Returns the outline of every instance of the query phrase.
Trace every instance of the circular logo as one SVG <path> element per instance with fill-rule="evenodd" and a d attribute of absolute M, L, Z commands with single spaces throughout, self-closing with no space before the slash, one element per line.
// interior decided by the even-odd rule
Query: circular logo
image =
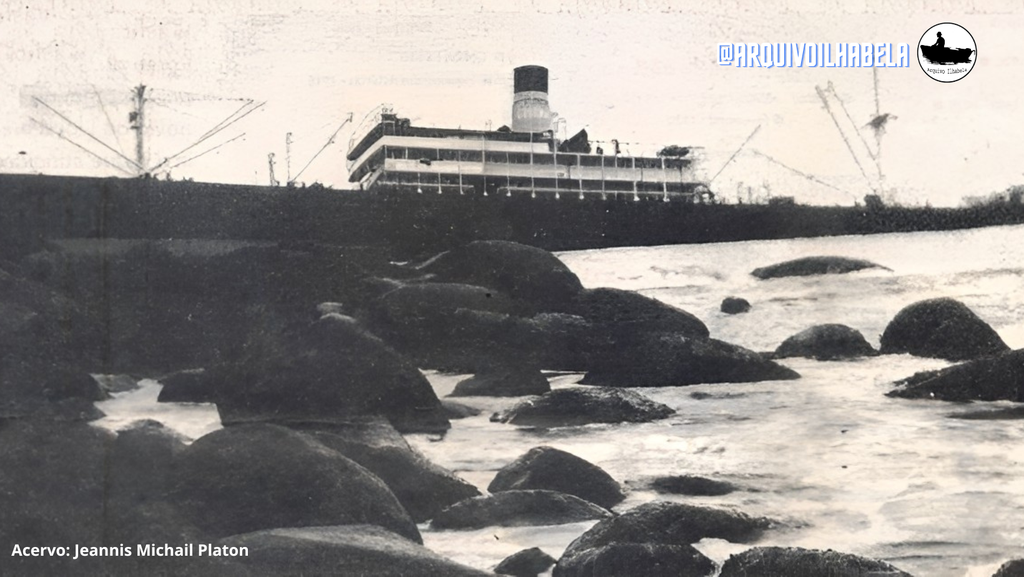
<path fill-rule="evenodd" d="M 955 23 L 945 22 L 933 26 L 924 33 L 919 43 L 918 50 L 919 61 L 923 71 L 934 80 L 945 83 L 955 82 L 965 77 L 975 66 L 977 55 L 977 47 L 973 37 L 966 29 Z"/>

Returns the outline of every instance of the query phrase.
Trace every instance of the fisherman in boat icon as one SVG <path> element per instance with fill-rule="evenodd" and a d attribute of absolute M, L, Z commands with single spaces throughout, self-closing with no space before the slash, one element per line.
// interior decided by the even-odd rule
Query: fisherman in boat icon
<path fill-rule="evenodd" d="M 931 45 L 921 45 L 922 54 L 931 64 L 938 65 L 942 65 L 965 64 L 970 63 L 974 50 L 970 48 L 946 48 L 944 39 L 941 31 L 938 31 L 935 43 Z"/>

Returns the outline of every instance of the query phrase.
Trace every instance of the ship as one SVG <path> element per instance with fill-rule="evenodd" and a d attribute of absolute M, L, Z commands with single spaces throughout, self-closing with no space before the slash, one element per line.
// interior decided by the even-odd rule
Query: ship
<path fill-rule="evenodd" d="M 389 107 L 376 109 L 356 128 L 345 156 L 351 189 L 310 185 L 265 186 L 162 180 L 147 173 L 133 178 L 0 174 L 0 259 L 13 259 L 47 248 L 49 240 L 64 238 L 111 239 L 229 239 L 286 243 L 322 243 L 383 251 L 395 260 L 416 260 L 476 240 L 510 240 L 553 251 L 958 229 L 1024 223 L 1024 206 L 1018 193 L 1004 201 L 960 208 L 909 207 L 886 204 L 876 195 L 867 195 L 863 204 L 852 206 L 803 205 L 786 196 L 764 204 L 729 204 L 715 197 L 703 175 L 701 146 L 668 145 L 653 155 L 624 154 L 614 139 L 605 147 L 582 130 L 570 137 L 559 139 L 548 100 L 548 70 L 532 64 L 514 69 L 511 124 L 492 131 L 416 126 Z M 136 115 L 132 122 L 141 140 L 141 115 Z M 145 166 L 141 151 L 134 164 Z"/>
<path fill-rule="evenodd" d="M 415 126 L 386 106 L 368 118 L 352 138 L 347 156 L 351 182 L 363 190 L 389 189 L 393 191 L 451 193 L 463 195 L 518 195 L 585 198 L 598 195 L 602 200 L 621 197 L 637 201 L 644 199 L 687 202 L 709 202 L 714 198 L 708 186 L 698 175 L 700 147 L 671 145 L 654 156 L 636 156 L 622 153 L 618 140 L 612 140 L 608 150 L 591 142 L 585 129 L 568 138 L 560 139 L 554 126 L 558 123 L 549 105 L 548 68 L 536 65 L 515 67 L 511 123 L 496 130 L 474 130 Z"/>

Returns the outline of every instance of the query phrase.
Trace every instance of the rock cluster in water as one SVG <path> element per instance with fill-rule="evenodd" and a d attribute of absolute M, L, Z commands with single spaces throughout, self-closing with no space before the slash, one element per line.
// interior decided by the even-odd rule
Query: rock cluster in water
<path fill-rule="evenodd" d="M 72 563 L 63 557 L 10 559 L 13 574 L 165 574 L 220 575 L 305 574 L 482 575 L 424 549 L 417 522 L 445 530 L 600 521 L 570 545 L 554 567 L 554 575 L 712 575 L 718 568 L 691 545 L 706 537 L 744 543 L 759 540 L 773 522 L 734 511 L 658 500 L 615 514 L 626 495 L 620 482 L 594 464 L 549 446 L 538 446 L 500 469 L 487 494 L 413 450 L 402 433 L 445 434 L 454 418 L 474 416 L 474 407 L 439 400 L 421 368 L 472 373 L 455 387 L 454 396 L 516 397 L 492 420 L 534 429 L 658 421 L 675 411 L 628 388 L 795 379 L 798 373 L 755 352 L 714 338 L 695 315 L 636 293 L 608 288 L 586 288 L 560 260 L 546 251 L 500 241 L 474 242 L 411 266 L 394 265 L 378 250 L 317 245 L 219 241 L 113 241 L 72 243 L 0 266 L 0 499 L 0 547 L 43 541 L 98 547 L 124 543 L 209 544 L 250 548 L 249 558 L 91 558 Z M 895 317 L 882 338 L 882 350 L 971 362 L 907 379 L 894 395 L 959 400 L 1020 400 L 1022 362 L 977 315 L 955 300 L 913 304 Z M 161 401 L 216 403 L 224 427 L 190 443 L 158 422 L 141 421 L 114 434 L 88 424 L 100 416 L 92 403 L 133 387 L 141 375 L 162 380 Z M 757 548 L 729 559 L 721 573 L 764 567 L 781 574 L 888 565 L 833 552 Z M 823 325 L 793 336 L 774 355 L 834 359 L 874 354 L 859 332 L 841 325 Z M 668 493 L 720 495 L 734 488 L 710 479 L 679 475 L 653 481 L 653 489 Z M 856 270 L 871 263 L 809 260 L 763 272 L 763 276 Z M 503 564 L 509 571 L 542 572 L 555 560 L 533 550 Z M 551 386 L 543 371 L 586 372 L 581 386 Z"/>
<path fill-rule="evenodd" d="M 811 327 L 788 338 L 774 351 L 774 358 L 801 357 L 813 358 L 819 360 L 841 360 L 878 354 L 860 332 L 850 327 L 840 324 L 824 324 Z"/>
<path fill-rule="evenodd" d="M 890 269 L 869 261 L 835 256 L 811 256 L 792 260 L 756 269 L 750 274 L 762 280 L 767 279 L 797 276 L 807 276 L 831 274 L 843 274 L 871 268 Z"/>
<path fill-rule="evenodd" d="M 937 298 L 917 302 L 902 309 L 887 326 L 881 338 L 881 354 L 909 353 L 916 356 L 939 358 L 954 361 L 960 361 L 1007 352 L 1009 348 L 992 328 L 965 305 L 951 298 Z"/>

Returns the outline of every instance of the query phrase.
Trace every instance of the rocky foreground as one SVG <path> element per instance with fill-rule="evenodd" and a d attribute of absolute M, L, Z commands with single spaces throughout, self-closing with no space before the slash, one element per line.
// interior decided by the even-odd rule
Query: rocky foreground
<path fill-rule="evenodd" d="M 440 400 L 420 369 L 474 374 L 455 388 L 454 396 L 514 397 L 507 410 L 492 416 L 493 426 L 538 429 L 665 419 L 675 411 L 633 389 L 711 383 L 799 379 L 799 374 L 771 359 L 797 356 L 836 361 L 878 354 L 857 330 L 841 325 L 812 326 L 765 355 L 714 338 L 694 315 L 630 291 L 587 287 L 553 255 L 539 249 L 498 241 L 473 242 L 416 264 L 396 265 L 376 250 L 308 244 L 172 241 L 63 241 L 42 252 L 0 264 L 0 547 L 8 551 L 75 544 L 94 555 L 13 555 L 3 563 L 5 575 L 185 574 L 190 575 L 485 575 L 423 548 L 418 524 L 449 530 L 598 521 L 557 559 L 540 550 L 523 550 L 496 567 L 502 574 L 533 575 L 552 569 L 554 575 L 906 575 L 887 563 L 834 552 L 756 546 L 718 566 L 691 545 L 706 537 L 753 544 L 771 535 L 779 523 L 740 512 L 658 500 L 620 512 L 629 485 L 575 455 L 541 445 L 504 466 L 484 492 L 413 450 L 401 435 L 424 432 L 440 437 L 472 408 Z M 882 339 L 881 353 L 908 353 L 970 362 L 903 381 L 896 397 L 1020 401 L 1021 361 L 983 320 L 955 300 L 914 303 L 895 317 Z M 102 416 L 93 403 L 130 388 L 142 376 L 162 382 L 161 402 L 215 403 L 224 428 L 192 441 L 153 421 L 142 421 L 114 433 L 88 424 Z M 722 495 L 736 488 L 715 480 L 682 475 L 650 481 L 659 493 Z M 207 551 L 247 551 L 246 556 L 143 555 L 146 544 L 185 552 L 190 544 L 206 544 Z M 816 261 L 798 265 L 791 274 L 847 272 L 867 265 Z M 541 370 L 586 373 L 579 386 L 551 388 Z"/>

